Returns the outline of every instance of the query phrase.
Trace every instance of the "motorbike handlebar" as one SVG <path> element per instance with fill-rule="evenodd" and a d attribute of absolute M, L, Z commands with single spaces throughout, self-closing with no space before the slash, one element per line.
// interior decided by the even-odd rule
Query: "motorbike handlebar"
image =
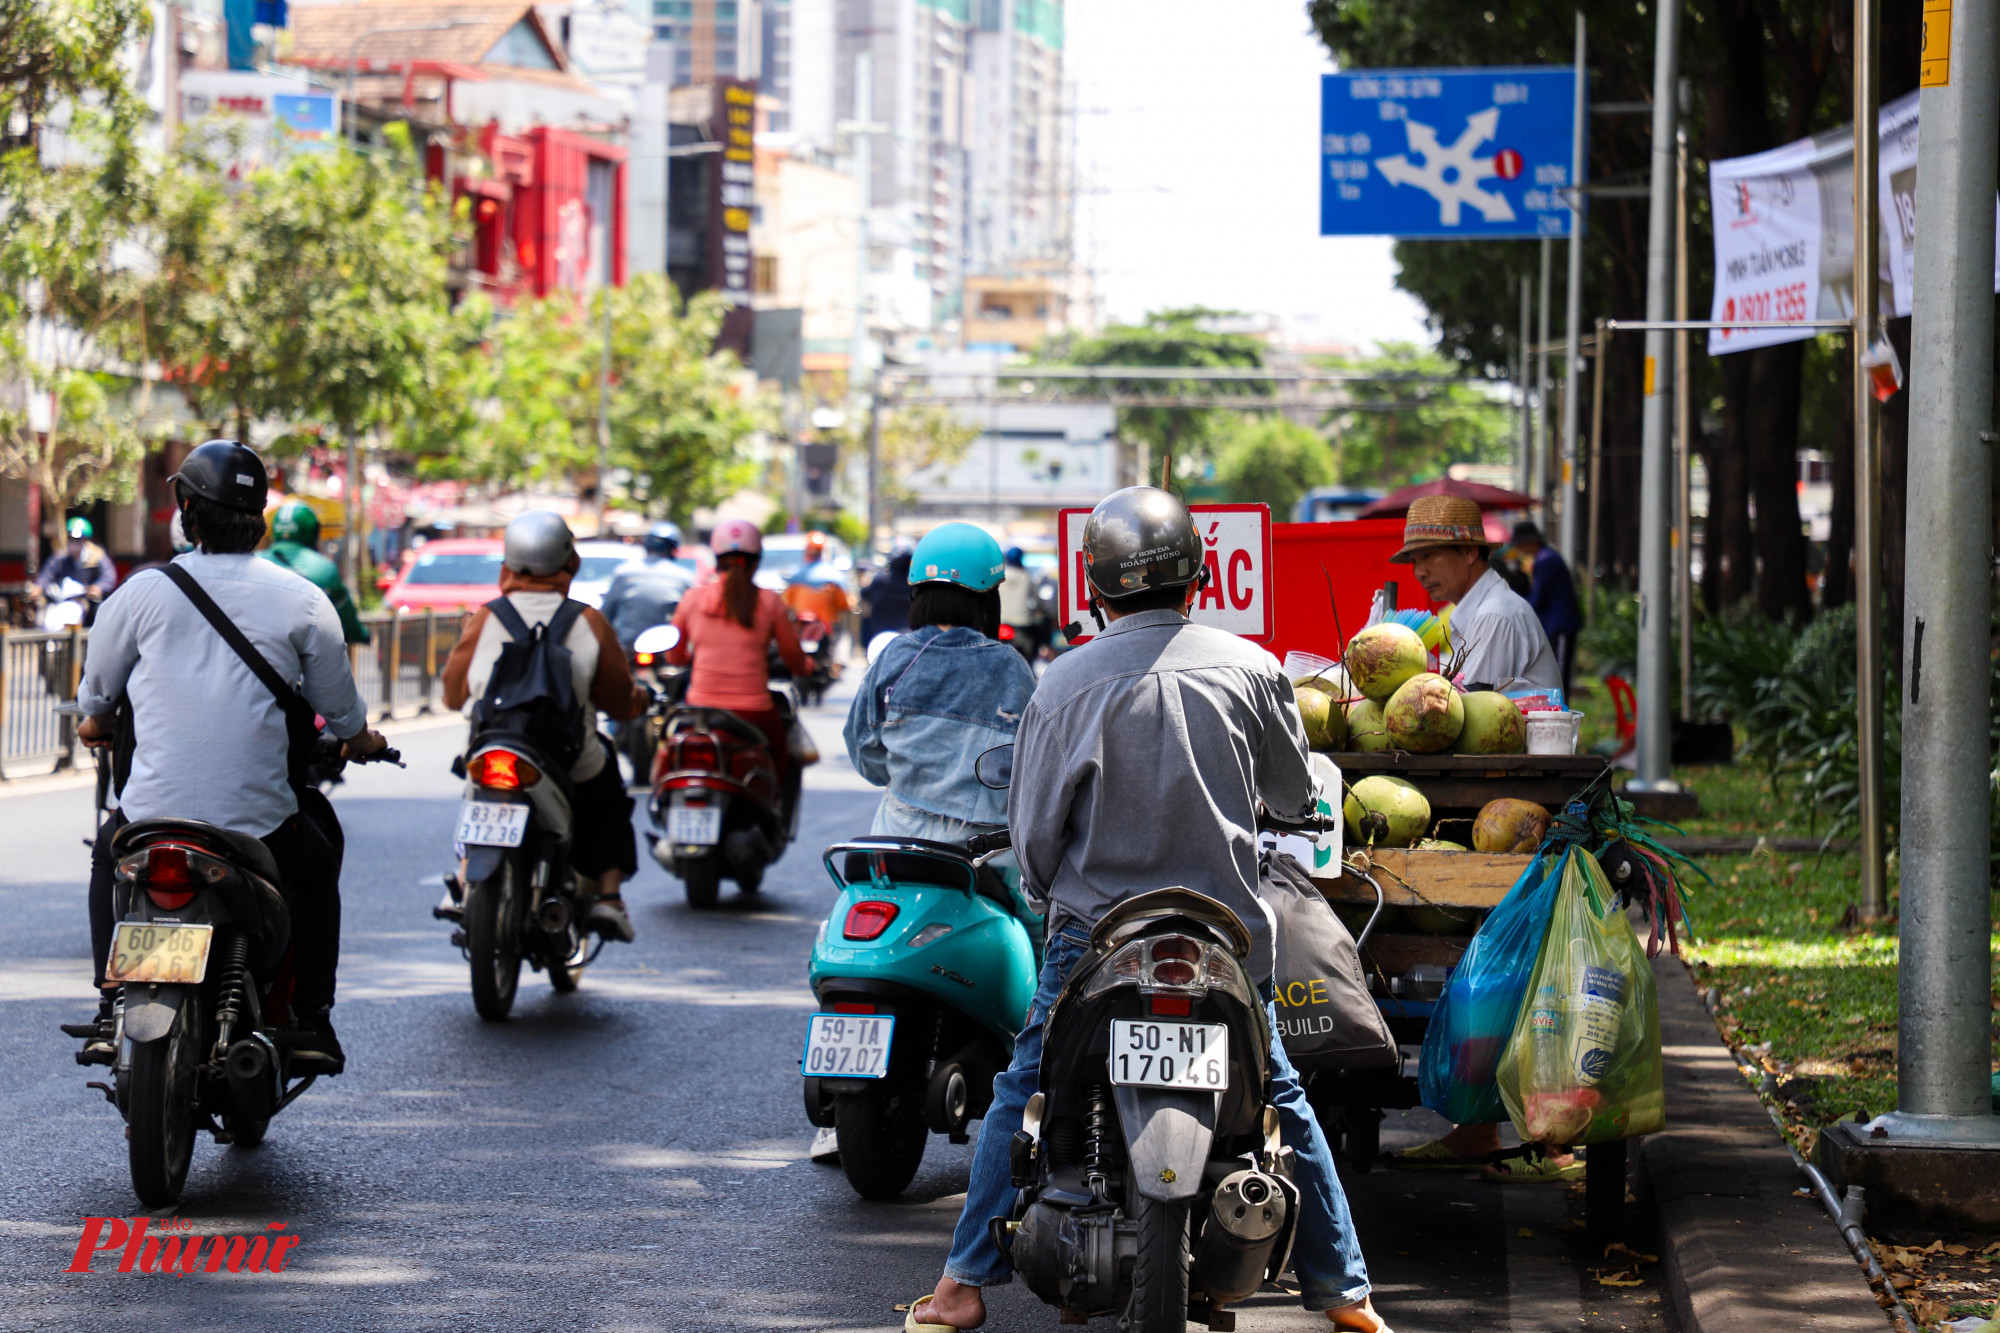
<path fill-rule="evenodd" d="M 1003 829 L 987 834 L 975 834 L 968 837 L 965 844 L 967 851 L 976 856 L 1010 849 L 1012 845 L 1010 830 Z"/>

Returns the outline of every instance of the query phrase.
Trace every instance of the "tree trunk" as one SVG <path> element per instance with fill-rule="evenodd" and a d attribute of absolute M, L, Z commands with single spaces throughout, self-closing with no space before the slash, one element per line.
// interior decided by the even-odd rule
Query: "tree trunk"
<path fill-rule="evenodd" d="M 1838 416 L 1838 435 L 1829 453 L 1832 489 L 1828 540 L 1820 601 L 1821 609 L 1830 609 L 1853 601 L 1854 575 L 1853 555 L 1856 513 L 1853 359 L 1850 351 L 1842 362 L 1838 380 L 1841 410 Z"/>
<path fill-rule="evenodd" d="M 1703 588 L 1704 602 L 1711 611 L 1723 611 L 1748 597 L 1754 585 L 1754 562 L 1749 508 L 1748 453 L 1745 413 L 1735 410 L 1724 411 L 1719 436 L 1708 437 L 1707 469 L 1709 481 L 1708 514 L 1706 523 Z M 1750 375 L 1749 353 L 1734 353 L 1717 359 L 1720 384 L 1725 403 L 1735 405 L 1747 400 Z"/>
<path fill-rule="evenodd" d="M 1803 344 L 1797 342 L 1745 353 L 1750 362 L 1747 421 L 1752 447 L 1750 458 L 1751 486 L 1757 505 L 1755 544 L 1758 566 L 1757 599 L 1760 610 L 1773 619 L 1809 618 L 1812 611 L 1807 575 L 1806 541 L 1799 514 L 1797 449 Z"/>

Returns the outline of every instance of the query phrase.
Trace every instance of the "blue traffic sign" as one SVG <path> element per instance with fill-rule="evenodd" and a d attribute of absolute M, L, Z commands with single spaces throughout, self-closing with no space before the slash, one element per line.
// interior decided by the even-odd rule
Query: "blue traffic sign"
<path fill-rule="evenodd" d="M 1389 235 L 1408 238 L 1566 237 L 1570 228 L 1576 69 L 1559 67 L 1363 70 L 1324 75 L 1322 80 L 1321 235 Z"/>

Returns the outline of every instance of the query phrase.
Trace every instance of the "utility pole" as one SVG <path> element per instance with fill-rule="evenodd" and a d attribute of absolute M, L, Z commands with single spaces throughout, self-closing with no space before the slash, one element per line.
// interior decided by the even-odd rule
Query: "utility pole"
<path fill-rule="evenodd" d="M 879 509 L 880 423 L 874 375 L 867 369 L 869 337 L 868 278 L 871 259 L 870 210 L 872 203 L 872 135 L 881 128 L 873 123 L 872 51 L 863 50 L 855 56 L 853 121 L 844 127 L 853 137 L 853 161 L 857 192 L 857 245 L 855 303 L 851 336 L 849 378 L 850 396 L 856 413 L 865 405 L 868 419 L 868 448 L 865 553 L 875 555 Z"/>
<path fill-rule="evenodd" d="M 1549 520 L 1551 494 L 1548 480 L 1547 453 L 1550 432 L 1548 398 L 1550 383 L 1548 372 L 1550 334 L 1549 319 L 1553 239 L 1545 236 L 1539 241 L 1539 270 L 1537 336 L 1535 371 L 1534 485 L 1530 491 L 1540 502 L 1540 517 L 1545 526 Z"/>
<path fill-rule="evenodd" d="M 1879 335 L 1879 212 L 1878 208 L 1879 104 L 1879 0 L 1855 0 L 1854 13 L 1854 325 L 1850 340 L 1854 428 L 1854 541 L 1857 674 L 1857 778 L 1860 833 L 1859 916 L 1866 921 L 1886 915 L 1883 732 L 1883 666 L 1881 593 L 1881 501 L 1879 451 L 1879 412 L 1864 357 Z"/>
<path fill-rule="evenodd" d="M 608 416 L 612 363 L 612 342 L 613 328 L 611 266 L 607 255 L 604 279 L 599 291 L 602 308 L 602 330 L 596 429 L 597 455 L 597 479 L 594 505 L 598 537 L 605 536 L 611 463 L 611 436 Z"/>
<path fill-rule="evenodd" d="M 1519 359 L 1519 383 L 1521 395 L 1519 417 L 1518 490 L 1525 494 L 1534 494 L 1532 466 L 1532 408 L 1529 384 L 1532 362 L 1530 334 L 1531 306 L 1530 279 L 1524 275 L 1520 278 Z"/>
<path fill-rule="evenodd" d="M 1561 496 L 1559 532 L 1551 534 L 1563 559 L 1573 572 L 1577 567 L 1579 526 L 1577 501 L 1579 402 L 1582 371 L 1581 343 L 1585 180 L 1588 173 L 1588 79 L 1586 65 L 1586 20 L 1580 8 L 1575 15 L 1575 64 L 1574 126 L 1572 151 L 1570 232 L 1568 241 L 1565 321 L 1566 335 L 1566 388 L 1563 404 L 1560 480 Z"/>
<path fill-rule="evenodd" d="M 1693 670 L 1693 617 L 1691 571 L 1691 459 L 1692 437 L 1690 334 L 1685 327 L 1674 332 L 1675 430 L 1675 520 L 1673 538 L 1675 595 L 1678 617 L 1679 712 L 1683 722 L 1693 722 L 1691 685 Z M 1689 318 L 1688 194 L 1688 142 L 1684 126 L 1676 132 L 1675 321 L 1686 322 Z"/>
<path fill-rule="evenodd" d="M 1638 791 L 1677 791 L 1671 776 L 1669 629 L 1672 609 L 1668 531 L 1670 517 L 1671 347 L 1667 331 L 1656 326 L 1667 321 L 1672 277 L 1672 234 L 1678 56 L 1682 0 L 1665 0 L 1657 8 L 1645 320 L 1654 325 L 1645 331 L 1640 510 L 1636 773 L 1629 786 Z"/>
<path fill-rule="evenodd" d="M 1914 271 L 1909 458 L 1909 542 L 1904 674 L 1898 1077 L 1898 1109 L 1875 1122 L 1890 1138 L 2000 1145 L 2000 1122 L 1990 1104 L 1991 974 L 1989 903 L 1990 752 L 1987 730 L 1967 721 L 1988 716 L 1990 676 L 1991 499 L 1996 143 L 2000 141 L 1996 45 L 2000 45 L 2000 17 L 1991 3 L 1960 3 L 1951 15 L 1948 62 L 1924 52 L 1922 152 L 1917 165 L 1916 206 L 1925 228 Z M 1857 268 L 1871 290 L 1875 273 Z"/>

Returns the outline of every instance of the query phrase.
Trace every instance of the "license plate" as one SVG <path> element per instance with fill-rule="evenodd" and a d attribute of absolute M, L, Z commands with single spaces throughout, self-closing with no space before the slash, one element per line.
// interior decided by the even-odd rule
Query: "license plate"
<path fill-rule="evenodd" d="M 809 1020 L 808 1036 L 801 1064 L 801 1074 L 814 1077 L 844 1077 L 878 1078 L 886 1076 L 895 1017 L 886 1015 L 817 1014 Z"/>
<path fill-rule="evenodd" d="M 672 807 L 667 812 L 667 839 L 670 843 L 685 845 L 713 845 L 720 840 L 722 810 L 714 807 Z"/>
<path fill-rule="evenodd" d="M 1225 1025 L 1113 1020 L 1110 1033 L 1110 1071 L 1113 1084 L 1221 1092 L 1228 1087 L 1228 1032 Z"/>
<path fill-rule="evenodd" d="M 209 924 L 167 924 L 125 921 L 117 923 L 106 969 L 106 980 L 124 983 L 198 983 L 204 978 L 213 929 Z"/>
<path fill-rule="evenodd" d="M 455 840 L 463 844 L 506 847 L 516 847 L 522 844 L 528 823 L 530 806 L 521 804 L 469 800 L 462 804 Z"/>

